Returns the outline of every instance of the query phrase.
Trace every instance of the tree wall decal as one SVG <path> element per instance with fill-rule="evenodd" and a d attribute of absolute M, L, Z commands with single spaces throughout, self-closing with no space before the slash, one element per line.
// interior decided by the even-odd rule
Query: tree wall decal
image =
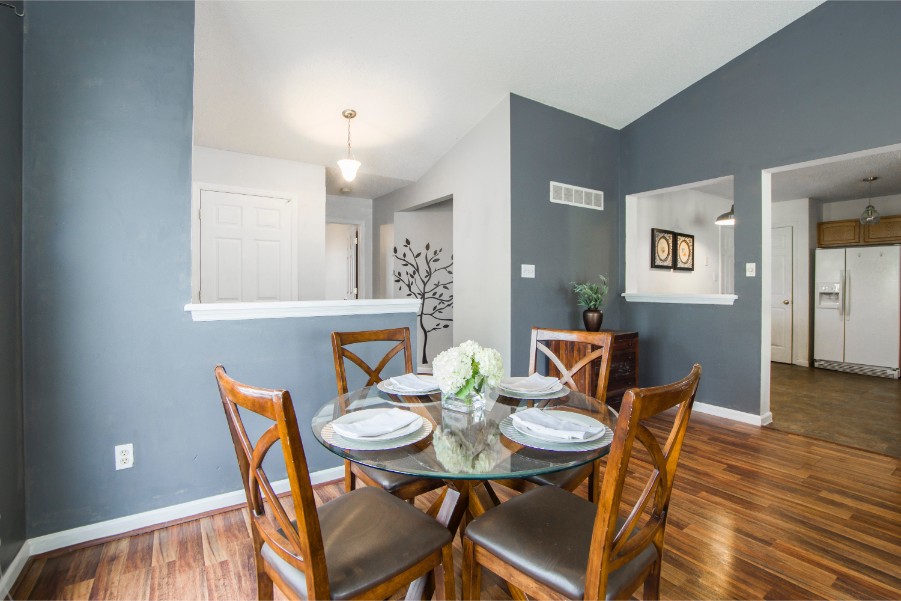
<path fill-rule="evenodd" d="M 427 346 L 429 333 L 442 329 L 448 329 L 453 319 L 444 315 L 453 305 L 453 294 L 449 286 L 453 283 L 453 254 L 448 264 L 438 266 L 442 261 L 443 248 L 431 249 L 430 243 L 426 243 L 423 251 L 415 252 L 409 239 L 405 239 L 403 247 L 399 255 L 397 246 L 393 250 L 394 256 L 401 264 L 401 269 L 393 272 L 394 282 L 398 284 L 398 291 L 406 291 L 406 296 L 420 299 L 419 323 L 423 336 L 422 364 L 428 363 Z"/>

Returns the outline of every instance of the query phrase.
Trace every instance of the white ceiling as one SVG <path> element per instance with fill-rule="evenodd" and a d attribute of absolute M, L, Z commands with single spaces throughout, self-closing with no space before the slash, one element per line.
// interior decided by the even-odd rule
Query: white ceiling
<path fill-rule="evenodd" d="M 360 113 L 352 125 L 354 154 L 364 165 L 352 187 L 354 196 L 372 197 L 418 179 L 510 91 L 615 128 L 621 128 L 820 4 L 819 0 L 751 2 L 691 1 L 635 2 L 349 2 L 199 1 L 196 6 L 195 141 L 205 146 L 330 166 L 343 155 L 347 125 L 340 112 L 351 107 Z"/>
<path fill-rule="evenodd" d="M 810 198 L 818 201 L 829 202 L 864 198 L 868 197 L 868 185 L 862 181 L 866 177 L 874 175 L 880 178 L 872 183 L 872 197 L 877 197 L 901 194 L 901 150 L 892 150 L 886 152 L 836 161 L 773 174 L 773 186 L 772 197 L 774 202 L 778 202 L 802 198 Z"/>

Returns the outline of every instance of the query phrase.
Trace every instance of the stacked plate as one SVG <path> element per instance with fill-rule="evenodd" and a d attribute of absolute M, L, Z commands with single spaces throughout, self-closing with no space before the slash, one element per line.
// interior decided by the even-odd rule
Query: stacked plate
<path fill-rule="evenodd" d="M 388 394 L 412 396 L 425 395 L 429 395 L 438 392 L 439 388 L 433 375 L 419 375 L 410 373 L 384 380 L 376 384 L 379 390 Z"/>
<path fill-rule="evenodd" d="M 596 449 L 610 444 L 614 433 L 598 420 L 584 414 L 561 410 L 544 410 L 532 408 L 512 414 L 500 422 L 500 430 L 506 437 L 522 445 L 545 450 L 558 451 L 583 451 Z"/>
<path fill-rule="evenodd" d="M 325 425 L 321 432 L 322 438 L 331 445 L 350 450 L 381 450 L 397 448 L 417 442 L 430 434 L 432 430 L 431 422 L 412 412 L 395 408 L 375 408 L 361 410 L 348 413 Z"/>
<path fill-rule="evenodd" d="M 557 378 L 547 377 L 536 373 L 526 377 L 512 377 L 502 379 L 499 385 L 500 390 L 503 395 L 514 398 L 529 399 L 551 399 L 566 396 L 569 392 Z"/>

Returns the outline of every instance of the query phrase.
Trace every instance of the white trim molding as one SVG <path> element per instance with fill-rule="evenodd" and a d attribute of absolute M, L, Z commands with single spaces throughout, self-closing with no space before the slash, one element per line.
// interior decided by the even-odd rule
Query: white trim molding
<path fill-rule="evenodd" d="M 26 542 L 29 556 L 38 555 L 66 547 L 122 534 L 136 530 L 191 517 L 215 510 L 246 503 L 245 491 L 241 489 L 192 501 L 135 514 L 50 534 L 30 539 Z M 310 473 L 312 485 L 344 478 L 344 466 L 339 466 Z M 289 491 L 288 479 L 271 482 L 276 495 Z"/>
<path fill-rule="evenodd" d="M 693 403 L 693 411 L 724 418 L 739 422 L 757 426 L 764 426 L 772 422 L 772 413 L 768 412 L 762 415 L 757 415 L 736 410 L 699 402 Z"/>
<path fill-rule="evenodd" d="M 186 304 L 184 310 L 191 313 L 193 321 L 212 321 L 331 316 L 374 314 L 418 313 L 421 301 L 414 299 L 363 299 L 357 300 L 308 301 L 259 302 Z"/>
<path fill-rule="evenodd" d="M 621 295 L 628 302 L 652 303 L 694 304 L 717 305 L 733 305 L 737 299 L 737 295 L 731 294 L 686 294 L 664 293 L 644 293 L 626 292 Z"/>
<path fill-rule="evenodd" d="M 12 589 L 20 575 L 26 566 L 28 560 L 33 553 L 30 549 L 30 543 L 26 540 L 23 544 L 11 563 L 0 579 L 0 599 L 4 599 L 11 595 Z"/>

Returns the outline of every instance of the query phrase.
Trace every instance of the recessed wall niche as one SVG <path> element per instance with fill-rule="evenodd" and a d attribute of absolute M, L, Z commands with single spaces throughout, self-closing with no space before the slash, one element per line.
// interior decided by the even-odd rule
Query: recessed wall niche
<path fill-rule="evenodd" d="M 720 178 L 626 196 L 626 300 L 648 300 L 694 302 L 691 297 L 704 298 L 717 302 L 716 295 L 723 295 L 730 303 L 734 298 L 734 226 L 717 225 L 715 221 L 718 216 L 730 210 L 734 201 L 734 177 L 729 176 Z M 651 254 L 652 230 L 665 230 L 693 237 L 693 269 L 663 269 L 652 266 L 654 258 Z"/>

